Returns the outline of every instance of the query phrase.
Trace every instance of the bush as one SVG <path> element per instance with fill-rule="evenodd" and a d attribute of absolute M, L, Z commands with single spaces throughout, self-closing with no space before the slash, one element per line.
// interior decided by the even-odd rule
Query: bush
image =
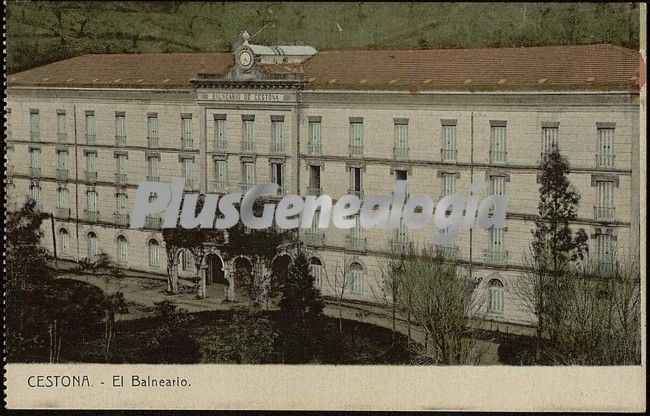
<path fill-rule="evenodd" d="M 537 342 L 535 338 L 523 336 L 511 336 L 504 339 L 498 347 L 498 358 L 501 363 L 509 365 L 532 365 L 536 364 L 536 354 Z"/>

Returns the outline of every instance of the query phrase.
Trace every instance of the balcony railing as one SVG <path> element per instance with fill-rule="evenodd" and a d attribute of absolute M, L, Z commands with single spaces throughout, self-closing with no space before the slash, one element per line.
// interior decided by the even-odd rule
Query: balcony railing
<path fill-rule="evenodd" d="M 224 181 L 219 181 L 213 180 L 212 183 L 212 188 L 213 192 L 221 193 L 225 193 L 224 194 L 228 192 L 228 182 Z"/>
<path fill-rule="evenodd" d="M 96 135 L 94 134 L 86 134 L 85 136 L 86 140 L 86 144 L 92 145 L 96 144 Z"/>
<path fill-rule="evenodd" d="M 408 239 L 401 237 L 403 238 L 397 238 L 390 240 L 390 248 L 392 253 L 407 253 L 413 250 L 414 246 L 413 242 L 408 241 Z"/>
<path fill-rule="evenodd" d="M 38 131 L 30 131 L 30 139 L 33 141 L 38 141 L 40 138 L 40 132 Z"/>
<path fill-rule="evenodd" d="M 325 237 L 325 234 L 321 232 L 311 231 L 312 230 L 305 232 L 305 241 L 308 245 L 317 246 L 323 246 Z"/>
<path fill-rule="evenodd" d="M 484 259 L 485 263 L 490 264 L 501 265 L 507 263 L 508 257 L 508 253 L 506 250 L 502 250 L 486 249 L 484 252 Z"/>
<path fill-rule="evenodd" d="M 349 145 L 349 156 L 352 157 L 362 157 L 363 155 L 363 146 L 355 145 Z"/>
<path fill-rule="evenodd" d="M 61 219 L 69 219 L 71 215 L 71 211 L 70 208 L 67 208 L 57 207 L 54 214 L 56 218 Z"/>
<path fill-rule="evenodd" d="M 147 137 L 147 146 L 150 148 L 157 148 L 159 144 L 159 138 L 157 137 Z"/>
<path fill-rule="evenodd" d="M 597 265 L 599 274 L 602 276 L 606 276 L 610 275 L 614 273 L 614 261 L 611 259 L 600 259 Z"/>
<path fill-rule="evenodd" d="M 309 142 L 307 147 L 308 147 L 307 151 L 309 155 L 319 156 L 322 155 L 322 147 L 321 143 L 313 143 Z"/>
<path fill-rule="evenodd" d="M 40 177 L 41 175 L 41 168 L 39 167 L 30 167 L 29 170 L 30 176 L 33 177 Z"/>
<path fill-rule="evenodd" d="M 346 237 L 346 247 L 348 250 L 359 251 L 366 251 L 367 239 L 368 238 L 352 235 Z"/>
<path fill-rule="evenodd" d="M 491 150 L 490 153 L 490 163 L 497 164 L 499 164 L 506 163 L 507 159 L 507 151 L 503 150 Z"/>
<path fill-rule="evenodd" d="M 255 144 L 254 141 L 247 140 L 243 140 L 245 141 L 242 141 L 242 152 L 254 152 L 255 148 Z"/>
<path fill-rule="evenodd" d="M 244 194 L 253 187 L 256 185 L 253 183 L 240 183 L 240 188 L 242 193 Z"/>
<path fill-rule="evenodd" d="M 610 168 L 614 167 L 615 157 L 615 155 L 611 154 L 598 154 L 597 156 L 596 154 L 596 159 L 597 167 L 604 168 Z"/>
<path fill-rule="evenodd" d="M 227 142 L 226 140 L 215 140 L 214 143 L 214 150 L 217 152 L 226 152 L 228 147 Z"/>
<path fill-rule="evenodd" d="M 156 182 L 160 180 L 159 176 L 158 175 L 152 176 L 154 175 L 147 175 L 147 181 L 149 181 Z"/>
<path fill-rule="evenodd" d="M 117 135 L 115 136 L 116 142 L 116 146 L 126 146 L 127 142 L 127 137 L 124 135 Z"/>
<path fill-rule="evenodd" d="M 409 158 L 409 148 L 404 146 L 395 146 L 393 149 L 393 155 L 395 159 L 400 160 L 404 160 Z"/>
<path fill-rule="evenodd" d="M 86 171 L 85 173 L 87 183 L 88 182 L 94 183 L 97 182 L 97 172 L 95 171 Z"/>
<path fill-rule="evenodd" d="M 162 218 L 155 216 L 146 216 L 145 219 L 145 228 L 156 229 L 158 229 L 162 227 Z"/>
<path fill-rule="evenodd" d="M 610 220 L 614 219 L 615 207 L 610 207 L 594 206 L 594 219 L 597 220 L 601 221 L 606 220 Z"/>
<path fill-rule="evenodd" d="M 124 226 L 128 226 L 129 224 L 129 214 L 125 213 L 114 213 L 114 219 L 116 224 L 119 225 Z"/>
<path fill-rule="evenodd" d="M 441 149 L 441 157 L 442 161 L 449 162 L 455 162 L 457 159 L 457 149 L 443 149 L 445 148 Z"/>
<path fill-rule="evenodd" d="M 58 142 L 67 142 L 67 133 L 57 133 L 57 138 Z"/>
<path fill-rule="evenodd" d="M 181 139 L 181 148 L 184 149 L 192 149 L 193 147 L 193 139 Z"/>
<path fill-rule="evenodd" d="M 69 173 L 68 169 L 57 169 L 57 179 L 62 180 L 67 180 L 69 175 Z"/>
<path fill-rule="evenodd" d="M 320 187 L 313 187 L 311 186 L 307 188 L 307 191 L 308 195 L 319 196 L 320 196 L 322 191 Z"/>
<path fill-rule="evenodd" d="M 196 190 L 197 188 L 197 182 L 196 178 L 185 178 L 185 189 L 188 190 Z"/>
<path fill-rule="evenodd" d="M 436 246 L 436 254 L 440 257 L 444 259 L 453 260 L 457 259 L 458 257 L 459 250 L 457 246 Z"/>
<path fill-rule="evenodd" d="M 271 142 L 270 145 L 270 153 L 273 154 L 283 154 L 283 143 L 281 142 Z"/>
<path fill-rule="evenodd" d="M 93 222 L 97 222 L 99 218 L 99 212 L 97 211 L 92 211 L 84 210 L 84 217 L 86 221 Z"/>
<path fill-rule="evenodd" d="M 127 182 L 127 174 L 121 173 L 115 173 L 115 182 L 119 184 L 126 184 Z"/>

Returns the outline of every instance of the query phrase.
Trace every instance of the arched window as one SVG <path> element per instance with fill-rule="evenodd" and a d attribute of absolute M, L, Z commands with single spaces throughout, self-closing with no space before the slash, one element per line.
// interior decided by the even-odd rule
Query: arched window
<path fill-rule="evenodd" d="M 310 272 L 314 278 L 314 283 L 315 287 L 320 288 L 322 285 L 322 265 L 321 260 L 315 257 L 312 257 L 309 262 L 309 268 Z"/>
<path fill-rule="evenodd" d="M 117 262 L 121 264 L 125 264 L 127 262 L 128 252 L 128 244 L 127 239 L 123 236 L 121 235 L 117 237 Z"/>
<path fill-rule="evenodd" d="M 158 267 L 160 262 L 159 243 L 153 238 L 149 240 L 148 245 L 148 251 L 149 265 L 152 267 Z"/>
<path fill-rule="evenodd" d="M 61 253 L 67 253 L 69 250 L 70 240 L 70 236 L 68 231 L 64 228 L 60 228 L 58 233 L 59 249 Z"/>
<path fill-rule="evenodd" d="M 93 260 L 97 259 L 96 258 L 98 253 L 98 249 L 97 236 L 94 232 L 89 232 L 87 235 L 87 255 L 88 259 Z"/>
<path fill-rule="evenodd" d="M 190 251 L 184 248 L 181 252 L 181 267 L 183 271 L 190 271 L 194 270 L 194 258 Z"/>
<path fill-rule="evenodd" d="M 490 312 L 494 312 L 499 313 L 503 312 L 504 306 L 504 285 L 500 280 L 496 279 L 492 279 L 488 282 L 489 298 L 489 302 L 488 306 Z"/>
<path fill-rule="evenodd" d="M 355 294 L 361 294 L 363 289 L 362 281 L 363 279 L 363 268 L 359 263 L 355 262 L 349 266 L 349 281 L 350 293 Z"/>

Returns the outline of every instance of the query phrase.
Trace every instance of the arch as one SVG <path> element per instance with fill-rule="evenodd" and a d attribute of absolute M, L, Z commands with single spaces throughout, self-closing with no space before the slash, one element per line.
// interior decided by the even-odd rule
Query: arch
<path fill-rule="evenodd" d="M 315 256 L 309 257 L 309 269 L 314 279 L 314 285 L 318 288 L 322 287 L 322 283 L 324 266 L 320 258 Z"/>
<path fill-rule="evenodd" d="M 488 311 L 495 313 L 502 313 L 504 310 L 504 291 L 505 286 L 501 280 L 497 278 L 492 278 L 487 282 L 488 290 Z"/>
<path fill-rule="evenodd" d="M 350 282 L 349 286 L 351 294 L 363 294 L 363 282 L 364 268 L 360 262 L 356 261 L 352 261 L 348 267 L 347 275 L 348 273 L 349 275 Z"/>
<path fill-rule="evenodd" d="M 58 236 L 60 251 L 64 253 L 67 253 L 69 249 L 70 241 L 70 234 L 66 228 L 64 227 L 60 227 L 58 231 Z"/>
<path fill-rule="evenodd" d="M 96 232 L 91 231 L 89 232 L 88 232 L 86 236 L 87 242 L 87 258 L 91 260 L 93 260 L 97 258 L 98 254 L 98 243 L 97 234 L 94 233 Z"/>
<path fill-rule="evenodd" d="M 274 258 L 271 263 L 271 273 L 276 276 L 282 276 L 286 275 L 293 262 L 292 258 L 289 254 L 285 253 L 281 253 Z"/>
<path fill-rule="evenodd" d="M 241 282 L 250 281 L 254 268 L 253 262 L 248 257 L 242 256 L 238 256 L 232 260 L 232 264 L 231 283 L 234 287 L 234 291 L 233 295 L 235 299 L 246 299 L 247 297 L 245 286 Z"/>
<path fill-rule="evenodd" d="M 220 255 L 214 252 L 210 252 L 204 257 L 204 261 L 207 268 L 207 274 L 206 278 L 207 280 L 206 284 L 219 284 L 228 285 L 229 283 L 226 278 L 225 273 L 225 263 Z"/>
<path fill-rule="evenodd" d="M 196 260 L 194 255 L 189 249 L 181 248 L 176 251 L 175 256 L 174 263 L 180 265 L 180 269 L 184 271 L 195 271 L 196 267 Z"/>
<path fill-rule="evenodd" d="M 160 263 L 160 244 L 156 238 L 150 238 L 147 243 L 148 252 L 149 266 L 152 267 L 159 267 Z"/>
<path fill-rule="evenodd" d="M 117 262 L 123 264 L 127 262 L 128 254 L 128 241 L 125 236 L 121 234 L 117 236 L 116 241 L 117 257 L 116 255 Z"/>

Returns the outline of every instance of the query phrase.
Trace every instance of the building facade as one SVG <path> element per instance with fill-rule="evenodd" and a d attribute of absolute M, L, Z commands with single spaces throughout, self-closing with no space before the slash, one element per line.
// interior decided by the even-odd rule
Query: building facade
<path fill-rule="evenodd" d="M 570 161 L 570 180 L 581 196 L 575 227 L 588 231 L 590 254 L 606 267 L 618 256 L 639 255 L 639 89 L 637 52 L 609 45 L 459 50 L 380 51 L 316 51 L 311 47 L 251 45 L 245 33 L 230 53 L 115 55 L 85 55 L 8 76 L 6 112 L 7 209 L 15 209 L 29 197 L 55 217 L 55 232 L 44 228 L 44 244 L 61 258 L 77 260 L 104 252 L 124 267 L 165 275 L 167 263 L 159 216 L 148 217 L 145 229 L 129 230 L 129 217 L 139 181 L 185 177 L 187 192 L 215 193 L 244 192 L 259 183 L 277 182 L 282 194 L 329 195 L 335 200 L 343 194 L 391 195 L 396 180 L 407 180 L 409 195 L 426 194 L 435 200 L 452 193 L 469 194 L 469 185 L 480 178 L 489 184 L 482 194 L 506 194 L 509 202 L 505 228 L 462 230 L 453 244 L 433 247 L 464 265 L 479 277 L 489 320 L 525 324 L 532 320 L 513 289 L 524 268 L 539 200 L 539 164 L 555 148 Z M 351 301 L 379 303 L 381 270 L 390 254 L 411 246 L 426 247 L 435 229 L 432 224 L 420 229 L 302 229 L 299 234 L 311 251 L 311 267 L 324 294 L 332 293 L 326 281 L 338 270 L 346 270 L 352 278 L 344 296 Z M 179 256 L 179 276 L 189 278 L 197 272 L 190 255 Z M 222 273 L 232 282 L 233 261 L 222 259 Z"/>

